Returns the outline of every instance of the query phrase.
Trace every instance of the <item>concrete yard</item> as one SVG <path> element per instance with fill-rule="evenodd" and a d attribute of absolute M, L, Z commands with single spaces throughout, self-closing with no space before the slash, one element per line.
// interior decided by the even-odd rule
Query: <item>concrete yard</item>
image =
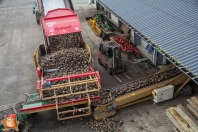
<path fill-rule="evenodd" d="M 0 83 L 1 87 L 0 98 L 1 98 L 0 105 L 1 110 L 8 106 L 12 105 L 20 101 L 24 101 L 25 97 L 24 93 L 31 92 L 36 90 L 35 83 L 38 79 L 35 69 L 33 58 L 34 52 L 38 44 L 42 43 L 41 31 L 40 27 L 36 23 L 35 17 L 32 13 L 33 0 L 25 0 L 27 1 L 20 0 L 14 1 L 16 0 L 1 0 L 0 3 Z"/>
<path fill-rule="evenodd" d="M 25 95 L 24 93 L 36 91 L 36 81 L 39 80 L 35 68 L 33 56 L 36 47 L 43 42 L 41 30 L 39 25 L 37 25 L 35 16 L 32 12 L 32 8 L 34 0 L 0 0 L 0 87 L 0 100 L 0 111 L 18 102 L 25 101 Z M 180 104 L 186 105 L 186 100 L 190 96 L 179 96 L 171 100 L 157 104 L 153 104 L 153 101 L 149 101 L 125 108 L 117 111 L 117 115 L 112 118 L 121 119 L 124 123 L 120 130 L 123 132 L 136 132 L 140 131 L 147 132 L 168 132 L 173 130 L 174 126 L 165 113 L 166 108 Z M 118 82 L 113 76 L 108 75 L 105 68 L 97 63 L 97 52 L 101 39 L 94 34 L 86 21 L 85 17 L 93 16 L 94 14 L 99 13 L 93 6 L 88 4 L 87 0 L 73 0 L 74 8 L 79 16 L 83 29 L 82 35 L 85 42 L 87 44 L 92 48 L 94 64 L 93 65 L 94 70 L 100 72 L 102 84 L 102 88 L 109 89 L 113 87 L 130 81 L 123 75 L 121 74 L 117 76 L 124 82 L 122 83 Z M 29 132 L 77 132 L 92 132 L 85 123 L 93 119 L 92 116 L 68 120 L 62 121 L 57 121 L 56 116 L 56 111 L 54 110 L 34 114 L 28 118 L 29 125 L 32 126 Z M 133 60 L 128 60 L 124 57 L 122 58 L 127 67 L 127 74 L 134 80 L 150 75 L 158 71 L 159 69 L 153 66 L 150 62 L 146 61 L 138 64 L 133 64 Z M 197 86 L 192 84 L 193 88 L 197 88 Z M 123 56 L 127 56 L 124 53 Z"/>

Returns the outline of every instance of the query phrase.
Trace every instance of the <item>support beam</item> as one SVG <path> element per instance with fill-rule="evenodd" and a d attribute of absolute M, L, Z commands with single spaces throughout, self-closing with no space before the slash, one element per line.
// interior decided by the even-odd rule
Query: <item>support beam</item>
<path fill-rule="evenodd" d="M 188 78 L 179 88 L 175 93 L 174 96 L 175 98 L 176 96 L 181 89 L 190 81 L 190 78 Z"/>

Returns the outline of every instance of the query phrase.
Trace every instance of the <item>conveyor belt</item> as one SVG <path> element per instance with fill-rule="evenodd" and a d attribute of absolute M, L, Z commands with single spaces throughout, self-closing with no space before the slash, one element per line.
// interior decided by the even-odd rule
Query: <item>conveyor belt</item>
<path fill-rule="evenodd" d="M 167 70 L 141 79 L 127 83 L 123 85 L 116 87 L 115 88 L 108 91 L 102 91 L 100 95 L 101 96 L 101 100 L 94 103 L 92 103 L 94 109 L 93 113 L 92 113 L 95 119 L 100 119 L 115 115 L 116 113 L 116 109 L 119 109 L 132 105 L 151 99 L 152 99 L 152 92 L 154 89 L 163 87 L 167 85 L 171 85 L 175 86 L 183 84 L 187 79 L 188 81 L 188 77 L 180 72 L 177 68 L 172 68 L 174 69 Z"/>
<path fill-rule="evenodd" d="M 130 82 L 119 86 L 117 86 L 113 88 L 108 92 L 109 96 L 107 96 L 107 94 L 102 93 L 106 91 L 102 91 L 101 94 L 101 99 L 98 103 L 97 101 L 98 104 L 93 104 L 96 105 L 104 105 L 109 103 L 116 98 L 120 96 L 122 96 L 128 93 L 138 90 L 142 88 L 144 88 L 151 85 L 162 82 L 162 81 L 167 80 L 174 77 L 179 76 L 177 75 L 181 74 L 180 70 L 176 69 L 178 68 L 174 68 L 172 69 L 171 69 L 155 74 L 133 81 Z M 105 95 L 104 97 L 102 96 Z"/>
<path fill-rule="evenodd" d="M 131 92 L 139 89 L 142 88 L 146 87 L 153 84 L 158 83 L 165 80 L 169 79 L 178 75 L 182 73 L 176 68 L 173 69 L 167 70 L 168 71 L 160 72 L 161 73 L 151 75 L 144 78 L 143 78 L 133 81 L 130 82 L 113 88 L 111 92 L 113 93 L 111 94 L 115 96 L 113 97 L 117 97 L 123 95 L 123 94 Z"/>

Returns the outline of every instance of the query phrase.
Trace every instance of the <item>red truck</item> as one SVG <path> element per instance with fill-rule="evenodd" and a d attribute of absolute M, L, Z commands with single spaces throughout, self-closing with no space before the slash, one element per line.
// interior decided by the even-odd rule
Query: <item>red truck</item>
<path fill-rule="evenodd" d="M 41 26 L 45 45 L 43 45 L 41 46 L 44 50 L 44 46 L 47 53 L 50 52 L 50 38 L 54 36 L 62 35 L 67 34 L 74 34 L 77 36 L 80 46 L 82 47 L 84 43 L 81 35 L 82 29 L 78 16 L 73 10 L 73 6 L 71 0 L 36 0 L 38 1 L 34 3 L 33 10 L 34 15 L 35 13 L 37 23 L 42 25 Z"/>
<path fill-rule="evenodd" d="M 31 105 L 20 110 L 24 113 L 32 113 L 52 109 L 56 109 L 57 111 L 58 120 L 62 120 L 67 119 L 89 115 L 91 114 L 91 102 L 100 99 L 100 96 L 93 93 L 99 91 L 101 87 L 100 82 L 100 76 L 98 71 L 94 71 L 92 67 L 91 68 L 92 55 L 90 47 L 84 43 L 81 33 L 82 29 L 78 15 L 74 11 L 72 3 L 70 0 L 38 0 L 34 3 L 33 12 L 36 16 L 37 23 L 41 25 L 44 40 L 44 44 L 39 45 L 34 54 L 34 58 L 37 71 L 40 80 L 37 82 L 38 96 L 40 100 L 50 102 L 44 105 L 38 106 L 36 107 Z M 65 49 L 65 46 L 60 46 L 59 44 L 67 45 L 66 40 L 63 44 L 63 41 L 68 39 L 71 35 L 75 40 L 75 48 L 84 48 L 89 54 L 88 60 L 89 68 L 89 72 L 85 73 L 63 76 L 57 76 L 53 78 L 48 78 L 44 77 L 46 69 L 43 68 L 40 64 L 40 60 L 43 55 L 47 56 L 48 54 L 56 52 L 60 50 Z M 72 90 L 77 87 L 81 87 L 81 91 Z M 46 93 L 50 93 L 48 97 L 45 96 Z M 68 48 L 72 51 L 72 46 Z M 63 93 L 59 94 L 62 89 Z M 48 87 L 46 85 L 49 83 Z M 55 83 L 60 82 L 62 83 Z"/>

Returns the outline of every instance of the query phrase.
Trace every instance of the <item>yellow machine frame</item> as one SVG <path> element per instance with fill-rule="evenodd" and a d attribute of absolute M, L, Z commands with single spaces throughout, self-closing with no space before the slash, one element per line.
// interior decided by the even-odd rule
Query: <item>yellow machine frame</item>
<path fill-rule="evenodd" d="M 87 21 L 88 24 L 96 35 L 99 36 L 100 36 L 102 32 L 100 28 L 99 28 L 96 20 L 91 18 Z"/>

